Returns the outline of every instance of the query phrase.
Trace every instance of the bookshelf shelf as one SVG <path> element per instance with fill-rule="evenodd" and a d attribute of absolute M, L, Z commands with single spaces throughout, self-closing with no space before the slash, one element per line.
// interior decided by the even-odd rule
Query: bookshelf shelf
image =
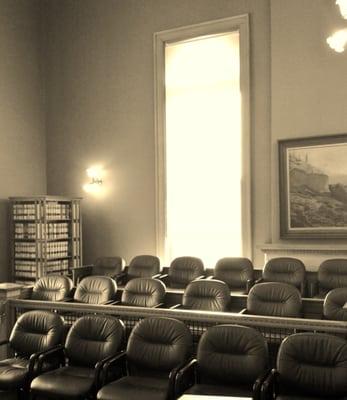
<path fill-rule="evenodd" d="M 13 281 L 20 284 L 33 284 L 39 277 L 51 274 L 71 275 L 71 268 L 82 265 L 82 232 L 81 199 L 55 196 L 39 196 L 37 197 L 10 197 L 10 242 L 11 260 Z"/>

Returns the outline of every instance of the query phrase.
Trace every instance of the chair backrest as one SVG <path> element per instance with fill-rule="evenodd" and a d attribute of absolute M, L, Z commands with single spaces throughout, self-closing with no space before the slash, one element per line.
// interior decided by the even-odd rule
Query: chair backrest
<path fill-rule="evenodd" d="M 197 280 L 188 284 L 184 292 L 182 302 L 183 306 L 190 309 L 212 311 L 226 311 L 230 300 L 230 293 L 227 283 L 217 280 L 203 280 Z"/>
<path fill-rule="evenodd" d="M 298 333 L 287 337 L 283 341 L 280 346 L 277 358 L 277 369 L 279 373 L 279 393 L 315 396 L 321 398 L 336 398 L 333 396 L 345 396 L 347 392 L 347 343 L 344 339 L 331 335 L 319 333 Z"/>
<path fill-rule="evenodd" d="M 153 307 L 164 301 L 166 290 L 165 284 L 157 279 L 147 278 L 134 278 L 127 283 L 122 293 L 121 302 L 126 305 L 132 306 L 149 307 Z"/>
<path fill-rule="evenodd" d="M 329 259 L 322 262 L 319 267 L 318 274 L 318 280 L 320 288 L 327 290 L 342 287 L 347 287 L 347 259 Z"/>
<path fill-rule="evenodd" d="M 253 328 L 236 325 L 218 325 L 209 328 L 200 339 L 197 352 L 198 369 L 200 382 L 203 384 L 223 384 L 228 385 L 253 384 L 259 375 L 263 373 L 267 367 L 269 361 L 267 344 L 263 336 Z"/>
<path fill-rule="evenodd" d="M 306 273 L 304 264 L 299 259 L 288 257 L 277 257 L 269 260 L 264 267 L 263 272 L 263 277 L 264 281 L 269 282 L 282 282 L 294 285 L 299 289 L 301 285 L 305 280 Z"/>
<path fill-rule="evenodd" d="M 347 288 L 336 288 L 329 291 L 324 300 L 323 307 L 323 314 L 326 319 L 332 320 L 336 320 L 347 321 Z"/>
<path fill-rule="evenodd" d="M 204 274 L 204 268 L 202 260 L 198 258 L 194 257 L 190 257 L 179 257 L 173 260 L 170 265 L 168 274 L 171 287 L 184 288 L 187 284 L 200 276 Z"/>
<path fill-rule="evenodd" d="M 73 282 L 69 277 L 62 275 L 49 275 L 40 278 L 34 285 L 31 298 L 34 300 L 57 301 L 61 301 L 68 296 L 73 286 Z"/>
<path fill-rule="evenodd" d="M 227 257 L 219 260 L 216 265 L 214 270 L 214 274 L 215 278 L 223 281 L 228 284 L 230 289 L 246 289 L 247 281 L 253 279 L 253 265 L 251 261 L 247 258 L 241 257 Z"/>
<path fill-rule="evenodd" d="M 130 335 L 127 346 L 127 356 L 129 371 L 131 375 L 168 377 L 171 370 L 176 367 L 188 358 L 192 351 L 192 336 L 186 325 L 182 322 L 171 318 L 161 317 L 150 317 L 142 320 L 136 324 Z"/>
<path fill-rule="evenodd" d="M 300 317 L 301 313 L 301 295 L 297 288 L 289 284 L 277 282 L 258 283 L 252 287 L 248 295 L 247 302 L 247 311 L 251 314 L 285 317 Z"/>
<path fill-rule="evenodd" d="M 130 263 L 128 267 L 127 276 L 128 274 L 128 279 L 139 278 L 149 278 L 159 273 L 160 269 L 160 261 L 158 257 L 150 255 L 140 255 L 133 258 Z"/>
<path fill-rule="evenodd" d="M 31 354 L 49 349 L 51 347 L 60 344 L 63 338 L 64 330 L 64 323 L 62 317 L 56 313 L 48 311 L 34 310 L 22 314 L 17 320 L 13 328 L 9 339 L 11 347 L 19 357 L 29 358 Z"/>
<path fill-rule="evenodd" d="M 124 343 L 125 328 L 123 322 L 113 317 L 109 316 L 85 315 L 76 320 L 71 327 L 68 333 L 65 344 L 66 354 L 71 365 L 76 365 L 94 367 L 97 362 L 109 356 L 114 355 L 121 350 Z"/>
<path fill-rule="evenodd" d="M 118 274 L 122 271 L 125 264 L 125 263 L 124 259 L 118 256 L 113 256 L 115 257 L 101 257 L 96 260 L 93 270 L 93 275 L 97 275 L 114 276 Z"/>
<path fill-rule="evenodd" d="M 77 287 L 74 295 L 74 299 L 76 302 L 92 304 L 99 304 L 104 303 L 110 300 L 114 299 L 115 295 L 117 291 L 117 285 L 115 281 L 111 278 L 107 276 L 93 276 L 95 275 L 86 277 L 79 283 Z"/>

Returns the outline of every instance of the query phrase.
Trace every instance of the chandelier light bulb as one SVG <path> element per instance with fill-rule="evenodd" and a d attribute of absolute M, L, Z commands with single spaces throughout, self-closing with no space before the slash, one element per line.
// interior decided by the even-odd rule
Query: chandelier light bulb
<path fill-rule="evenodd" d="M 345 49 L 345 47 L 347 43 L 347 29 L 343 29 L 336 32 L 331 36 L 327 38 L 327 42 L 330 47 L 337 52 L 342 53 Z"/>
<path fill-rule="evenodd" d="M 341 15 L 345 19 L 347 19 L 347 0 L 336 0 L 336 4 L 339 6 Z"/>

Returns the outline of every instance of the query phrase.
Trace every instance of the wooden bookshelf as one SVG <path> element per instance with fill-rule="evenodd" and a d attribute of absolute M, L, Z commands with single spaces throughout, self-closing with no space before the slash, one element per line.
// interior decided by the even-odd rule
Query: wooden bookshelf
<path fill-rule="evenodd" d="M 39 196 L 35 197 L 10 197 L 10 250 L 13 282 L 24 284 L 32 284 L 40 277 L 51 274 L 71 275 L 71 268 L 82 265 L 82 230 L 81 199 L 56 196 Z"/>

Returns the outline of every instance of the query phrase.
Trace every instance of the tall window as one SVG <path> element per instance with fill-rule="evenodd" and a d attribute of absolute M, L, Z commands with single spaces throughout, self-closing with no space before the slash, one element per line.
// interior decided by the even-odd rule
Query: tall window
<path fill-rule="evenodd" d="M 241 67 L 240 30 L 234 28 L 214 35 L 209 32 L 186 39 L 163 41 L 164 82 L 163 111 L 162 182 L 160 188 L 164 200 L 163 215 L 157 216 L 164 220 L 161 244 L 166 262 L 183 255 L 189 255 L 201 257 L 207 267 L 212 267 L 220 257 L 249 255 L 245 244 L 249 243 L 244 226 L 247 222 L 245 206 L 250 203 L 245 200 L 244 180 L 245 176 L 245 144 L 244 135 L 240 72 Z"/>

